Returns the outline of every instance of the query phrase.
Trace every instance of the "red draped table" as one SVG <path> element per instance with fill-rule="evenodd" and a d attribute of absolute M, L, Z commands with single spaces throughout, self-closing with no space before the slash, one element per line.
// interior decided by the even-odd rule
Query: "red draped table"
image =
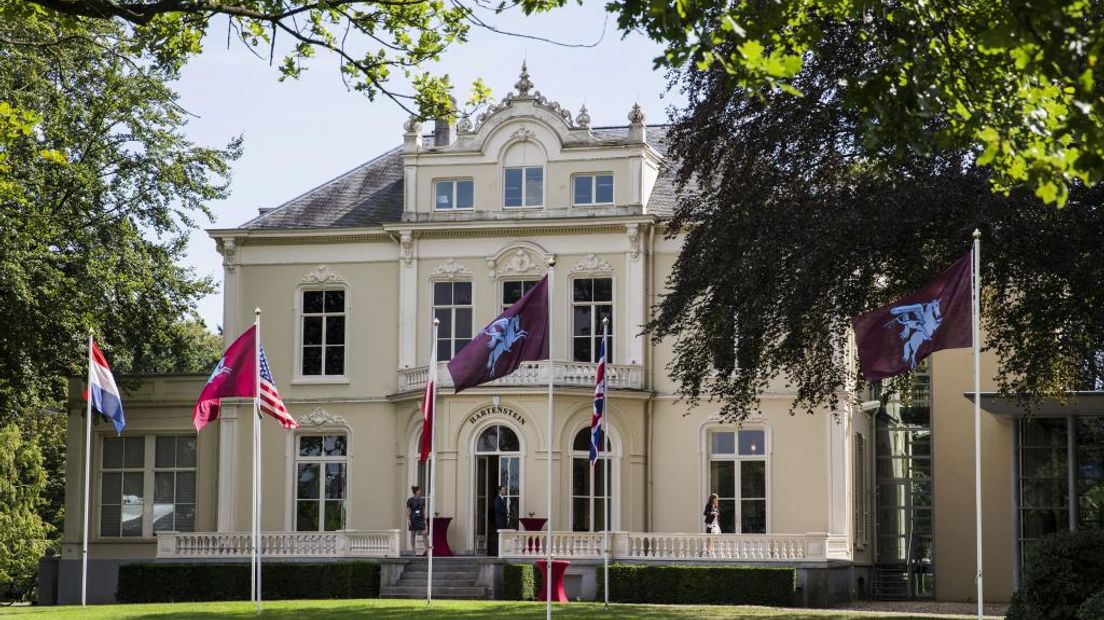
<path fill-rule="evenodd" d="M 452 517 L 433 517 L 432 522 L 432 538 L 431 542 L 433 549 L 433 555 L 436 557 L 444 557 L 453 556 L 453 553 L 449 545 L 447 533 Z"/>
<path fill-rule="evenodd" d="M 564 587 L 564 573 L 571 562 L 563 560 L 552 560 L 552 600 L 556 602 L 569 602 Z M 546 600 L 547 590 L 548 587 L 547 582 L 546 560 L 537 560 L 536 565 L 541 574 L 542 578 L 538 600 L 542 601 Z"/>
<path fill-rule="evenodd" d="M 519 518 L 519 520 L 526 531 L 533 532 L 539 532 L 543 530 L 544 526 L 548 519 L 540 517 Z M 525 543 L 526 550 L 530 552 L 541 549 L 541 539 L 537 536 L 528 536 Z"/>

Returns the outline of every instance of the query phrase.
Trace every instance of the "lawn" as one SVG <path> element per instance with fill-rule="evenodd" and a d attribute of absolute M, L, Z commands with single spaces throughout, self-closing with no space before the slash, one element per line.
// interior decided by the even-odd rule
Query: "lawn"
<path fill-rule="evenodd" d="M 545 606 L 541 603 L 485 601 L 436 601 L 428 609 L 423 601 L 369 599 L 365 600 L 275 601 L 264 603 L 263 618 L 282 620 L 305 620 L 309 619 L 338 620 L 365 618 L 389 620 L 486 618 L 497 619 L 544 619 Z M 554 606 L 554 618 L 573 619 L 587 618 L 658 619 L 720 619 L 833 620 L 887 618 L 902 620 L 913 618 L 970 618 L 966 616 L 920 616 L 899 614 L 751 607 L 629 605 L 612 605 L 607 612 L 600 603 L 572 603 Z M 0 608 L 0 615 L 14 615 L 30 620 L 101 620 L 129 619 L 158 620 L 234 618 L 256 618 L 254 605 L 246 602 L 223 602 L 219 603 L 194 603 L 90 606 L 84 609 L 72 606 L 50 607 L 20 607 Z"/>

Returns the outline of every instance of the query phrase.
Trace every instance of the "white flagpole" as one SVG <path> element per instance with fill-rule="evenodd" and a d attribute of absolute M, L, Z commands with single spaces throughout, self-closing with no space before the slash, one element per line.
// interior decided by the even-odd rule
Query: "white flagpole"
<path fill-rule="evenodd" d="M 609 606 L 609 565 L 610 553 L 609 542 L 610 514 L 612 507 L 612 495 L 610 485 L 610 475 L 611 459 L 606 447 L 610 445 L 608 437 L 608 420 L 610 413 L 610 403 L 608 389 L 608 378 L 610 353 L 608 349 L 608 339 L 609 317 L 603 317 L 603 337 L 602 344 L 605 361 L 605 367 L 602 382 L 603 404 L 602 421 L 602 441 L 601 450 L 598 454 L 600 459 L 604 454 L 605 458 L 603 462 L 605 482 L 604 489 L 604 532 L 603 536 L 604 558 L 604 605 L 607 610 Z"/>
<path fill-rule="evenodd" d="M 88 394 L 86 406 L 86 427 L 84 476 L 85 480 L 83 514 L 82 563 L 81 588 L 81 606 L 86 606 L 88 562 L 88 550 L 91 476 L 91 441 L 92 419 L 92 393 L 93 335 L 90 330 L 88 338 L 88 369 L 87 386 Z"/>
<path fill-rule="evenodd" d="M 553 574 L 552 561 L 553 503 L 552 483 L 553 479 L 553 413 L 554 366 L 553 315 L 554 310 L 553 295 L 554 273 L 555 260 L 554 256 L 548 259 L 547 290 L 547 334 L 549 351 L 548 366 L 547 370 L 548 374 L 547 433 L 547 468 L 546 473 L 547 493 L 546 497 L 548 514 L 547 529 L 547 535 L 545 540 L 546 562 L 546 619 L 551 619 L 552 578 Z"/>
<path fill-rule="evenodd" d="M 428 521 L 428 535 L 431 547 L 425 550 L 428 556 L 427 591 L 426 605 L 432 604 L 433 558 L 433 521 L 435 494 L 435 480 L 437 471 L 436 462 L 436 439 L 437 417 L 436 413 L 437 369 L 437 339 L 440 319 L 434 318 L 433 322 L 430 355 L 428 362 L 428 376 L 427 380 L 432 386 L 429 396 L 431 402 L 423 404 L 423 408 L 428 405 L 428 412 L 432 417 L 430 426 L 431 442 L 430 455 L 428 461 L 430 466 L 429 499 L 427 513 L 425 517 Z"/>
<path fill-rule="evenodd" d="M 980 245 L 981 231 L 976 229 L 973 233 L 972 280 L 972 335 L 974 363 L 975 471 L 976 524 L 977 604 L 977 616 L 979 620 L 983 617 L 984 611 L 983 580 L 983 539 L 982 516 L 981 434 L 980 393 Z"/>
<path fill-rule="evenodd" d="M 261 585 L 261 550 L 260 527 L 262 498 L 261 481 L 261 468 L 260 453 L 261 447 L 260 424 L 260 350 L 261 310 L 258 306 L 255 310 L 255 386 L 253 406 L 254 422 L 254 434 L 253 465 L 254 473 L 253 540 L 253 573 L 256 608 L 257 614 L 261 613 L 262 598 Z"/>

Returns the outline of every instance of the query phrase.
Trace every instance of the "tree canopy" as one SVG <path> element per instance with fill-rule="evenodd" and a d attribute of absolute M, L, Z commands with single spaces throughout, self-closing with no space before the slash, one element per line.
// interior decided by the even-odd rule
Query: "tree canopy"
<path fill-rule="evenodd" d="M 670 288 L 649 328 L 659 337 L 674 340 L 673 372 L 690 401 L 708 397 L 722 402 L 725 415 L 740 417 L 752 411 L 771 380 L 780 376 L 798 392 L 794 409 L 808 411 L 825 402 L 835 402 L 846 383 L 842 352 L 851 317 L 913 291 L 969 251 L 972 230 L 983 231 L 983 324 L 1001 363 L 1000 386 L 1009 393 L 1043 395 L 1092 384 L 1100 375 L 1098 350 L 1104 339 L 1104 288 L 1096 285 L 1104 275 L 1099 239 L 1104 232 L 1103 190 L 1074 181 L 1065 208 L 1055 210 L 1023 188 L 1003 194 L 990 191 L 994 170 L 978 164 L 970 147 L 929 150 L 922 139 L 902 157 L 866 139 L 866 117 L 850 103 L 844 85 L 870 69 L 872 46 L 854 33 L 854 26 L 826 23 L 820 49 L 789 81 L 805 95 L 795 98 L 781 90 L 750 93 L 738 77 L 717 66 L 703 72 L 691 67 L 673 75 L 689 99 L 669 131 L 669 148 L 683 192 L 670 230 L 685 234 L 685 242 L 668 283 Z M 937 133 L 947 125 L 944 117 L 936 117 L 923 131 Z"/>

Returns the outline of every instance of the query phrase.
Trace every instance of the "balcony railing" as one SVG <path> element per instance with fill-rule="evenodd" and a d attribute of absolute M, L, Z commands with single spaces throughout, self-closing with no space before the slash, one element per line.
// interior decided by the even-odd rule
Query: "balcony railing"
<path fill-rule="evenodd" d="M 553 378 L 555 386 L 568 387 L 593 387 L 597 368 L 596 363 L 553 361 Z M 488 386 L 530 386 L 537 387 L 547 385 L 548 377 L 548 361 L 536 361 L 534 362 L 523 362 L 515 372 L 486 384 Z M 644 385 L 643 367 L 639 365 L 609 365 L 607 382 L 610 389 L 643 389 Z M 420 390 L 424 388 L 428 375 L 428 366 L 399 370 L 399 391 L 403 392 Z M 438 363 L 438 385 L 442 387 L 451 387 L 453 383 L 445 363 Z"/>
<path fill-rule="evenodd" d="M 609 536 L 611 559 L 624 560 L 669 560 L 775 562 L 781 563 L 804 562 L 823 562 L 829 560 L 851 560 L 847 536 L 832 536 L 822 533 L 796 534 L 719 534 L 611 532 Z M 589 532 L 551 532 L 552 556 L 561 559 L 601 559 L 603 555 L 603 534 Z M 505 558 L 544 558 L 547 533 L 500 530 L 499 556 Z"/>
<path fill-rule="evenodd" d="M 388 530 L 315 532 L 264 532 L 261 536 L 261 552 L 267 557 L 325 558 L 330 557 L 398 557 L 400 552 L 400 529 Z M 241 558 L 251 556 L 252 538 L 249 532 L 204 532 L 200 533 L 160 532 L 157 536 L 157 558 Z"/>

